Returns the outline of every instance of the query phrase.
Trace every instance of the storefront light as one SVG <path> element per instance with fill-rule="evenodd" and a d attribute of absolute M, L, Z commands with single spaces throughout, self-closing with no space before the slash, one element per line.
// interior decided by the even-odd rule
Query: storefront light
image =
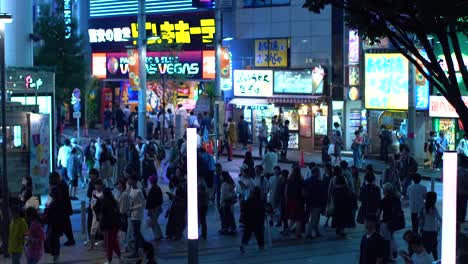
<path fill-rule="evenodd" d="M 313 105 L 312 108 L 312 112 L 314 113 L 318 112 L 319 108 L 320 109 L 318 105 Z"/>

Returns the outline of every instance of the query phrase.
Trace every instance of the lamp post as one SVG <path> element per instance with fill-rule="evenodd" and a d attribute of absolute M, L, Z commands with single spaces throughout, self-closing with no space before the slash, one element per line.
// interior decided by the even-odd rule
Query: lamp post
<path fill-rule="evenodd" d="M 146 21 L 145 4 L 145 0 L 138 0 L 138 42 L 139 64 L 140 66 L 139 70 L 140 84 L 140 88 L 138 94 L 138 131 L 138 135 L 144 139 L 146 139 L 146 88 L 147 90 L 146 81 L 146 42 L 147 44 L 146 35 L 146 26 L 145 28 Z"/>
<path fill-rule="evenodd" d="M 222 17 L 222 12 L 219 0 L 215 0 L 215 4 L 215 38 L 215 92 L 214 119 L 214 134 L 215 138 L 214 147 L 214 152 L 217 161 L 219 157 L 218 152 L 219 130 L 219 105 L 215 103 L 220 99 L 221 93 L 220 94 L 221 89 L 220 84 L 221 84 L 220 80 L 221 76 L 221 58 L 222 40 L 223 34 L 222 30 L 223 26 Z"/>
<path fill-rule="evenodd" d="M 2 226 L 3 226 L 2 234 L 3 248 L 5 256 L 9 255 L 8 254 L 8 243 L 9 221 L 9 193 L 7 171 L 7 149 L 6 140 L 7 136 L 6 115 L 6 98 L 5 75 L 5 45 L 4 24 L 12 22 L 12 17 L 10 14 L 2 13 L 0 16 L 0 63 L 1 71 L 0 69 L 1 101 L 1 108 L 2 116 L 1 114 L 2 130 L 2 170 L 1 168 L 2 176 L 2 184 L 3 204 L 2 208 L 3 220 Z"/>

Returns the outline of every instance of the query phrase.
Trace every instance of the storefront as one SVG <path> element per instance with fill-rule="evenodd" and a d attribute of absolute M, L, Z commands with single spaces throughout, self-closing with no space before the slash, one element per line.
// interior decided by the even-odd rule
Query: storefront
<path fill-rule="evenodd" d="M 400 134 L 404 142 L 408 137 L 408 97 L 409 85 L 414 85 L 415 93 L 415 107 L 417 111 L 416 120 L 416 130 L 414 136 L 416 138 L 425 138 L 426 132 L 424 121 L 427 116 L 427 110 L 429 107 L 429 84 L 425 78 L 416 70 L 414 78 L 409 78 L 410 70 L 410 65 L 407 59 L 402 55 L 398 53 L 365 53 L 365 97 L 364 101 L 365 107 L 368 111 L 368 131 L 371 141 L 371 152 L 378 153 L 380 148 L 379 132 L 382 125 L 391 131 L 395 130 Z M 418 157 L 423 155 L 423 141 L 416 141 L 416 154 Z M 411 79 L 415 80 L 414 84 L 410 83 Z"/>
<path fill-rule="evenodd" d="M 214 41 L 215 25 L 213 12 L 199 12 L 195 13 L 186 13 L 182 16 L 177 14 L 147 14 L 146 33 L 148 37 L 159 37 L 159 39 L 149 38 L 147 42 L 146 64 L 147 80 L 147 98 L 146 111 L 158 110 L 163 104 L 175 106 L 182 103 L 187 110 L 195 109 L 197 99 L 205 90 L 206 85 L 212 83 L 215 76 L 215 62 Z M 138 34 L 136 16 L 121 16 L 115 17 L 89 18 L 89 38 L 92 51 L 92 74 L 102 80 L 101 99 L 101 113 L 107 106 L 130 105 L 133 109 L 138 103 L 138 90 L 129 78 L 130 72 L 138 72 L 139 65 L 129 65 L 129 54 L 136 53 L 136 41 Z"/>
<path fill-rule="evenodd" d="M 276 116 L 282 120 L 289 120 L 290 137 L 289 144 L 289 149 L 300 149 L 306 151 L 312 151 L 318 147 L 322 136 L 327 134 L 327 123 L 328 109 L 325 98 L 319 94 L 323 94 L 325 72 L 320 66 L 313 70 L 234 70 L 234 98 L 229 102 L 233 107 L 233 117 L 236 122 L 242 114 L 250 126 L 250 142 L 254 144 L 258 143 L 258 129 L 263 118 L 271 130 L 272 117 Z"/>
<path fill-rule="evenodd" d="M 459 117 L 454 108 L 443 96 L 430 96 L 430 103 L 429 116 L 431 117 L 432 125 L 432 130 L 438 133 L 442 131 L 444 132 L 449 144 L 449 150 L 455 150 L 458 143 L 463 137 L 464 133 L 463 127 L 459 119 Z M 468 108 L 468 96 L 463 96 L 462 98 Z"/>
<path fill-rule="evenodd" d="M 30 175 L 33 180 L 33 189 L 34 193 L 44 193 L 48 187 L 48 174 L 53 168 L 55 153 L 55 108 L 54 104 L 55 100 L 55 74 L 52 72 L 34 69 L 35 68 L 14 68 L 10 67 L 6 69 L 6 81 L 7 99 L 9 103 L 7 105 L 7 128 L 8 138 L 7 142 L 9 149 L 8 157 L 12 165 L 8 167 L 13 171 L 9 174 L 12 191 L 19 191 L 21 183 L 21 177 L 25 175 Z"/>

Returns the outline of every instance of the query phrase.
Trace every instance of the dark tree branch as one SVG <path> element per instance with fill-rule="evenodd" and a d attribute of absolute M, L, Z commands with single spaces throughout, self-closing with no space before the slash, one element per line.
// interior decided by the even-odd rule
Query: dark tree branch
<path fill-rule="evenodd" d="M 454 51 L 459 67 L 466 89 L 468 89 L 468 72 L 467 67 L 464 62 L 462 53 L 459 41 L 457 34 L 455 30 L 455 26 L 453 22 L 449 22 L 449 33 Z"/>
<path fill-rule="evenodd" d="M 454 95 L 454 96 L 458 96 L 461 97 L 460 91 L 458 88 L 458 84 L 456 78 L 456 73 L 454 68 L 454 64 L 452 59 L 450 50 L 450 46 L 448 42 L 447 34 L 442 31 L 444 30 L 439 27 L 436 32 L 438 38 L 442 47 L 443 52 L 445 58 L 444 58 L 448 68 L 448 78 L 452 87 L 452 89 L 448 89 L 448 86 L 447 89 L 450 90 L 456 90 Z M 458 89 L 453 89 L 453 88 L 457 88 Z"/>

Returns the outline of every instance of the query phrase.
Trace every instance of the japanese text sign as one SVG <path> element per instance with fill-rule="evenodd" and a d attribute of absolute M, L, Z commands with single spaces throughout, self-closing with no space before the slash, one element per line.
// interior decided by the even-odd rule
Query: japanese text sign
<path fill-rule="evenodd" d="M 349 40 L 348 59 L 348 63 L 351 64 L 358 64 L 359 62 L 359 52 L 360 48 L 359 41 L 359 37 L 356 31 L 351 30 L 350 32 L 349 30 Z"/>
<path fill-rule="evenodd" d="M 64 0 L 63 2 L 64 6 L 63 15 L 65 27 L 65 39 L 69 39 L 71 37 L 72 31 L 71 25 L 72 23 L 72 0 Z"/>
<path fill-rule="evenodd" d="M 408 61 L 403 55 L 395 53 L 377 53 L 371 54 L 365 54 L 365 107 L 369 109 L 385 109 L 404 110 L 408 109 Z"/>
<path fill-rule="evenodd" d="M 429 83 L 428 81 L 420 71 L 415 67 L 415 106 L 416 110 L 427 110 L 429 107 Z M 427 59 L 427 55 L 425 51 L 424 50 L 420 50 L 421 55 L 425 58 Z M 423 66 L 421 62 L 418 59 L 418 63 L 422 66 Z"/>
<path fill-rule="evenodd" d="M 441 96 L 430 96 L 430 101 L 429 116 L 434 117 L 456 118 L 458 118 L 459 117 L 454 107 L 447 101 L 445 97 Z M 468 107 L 468 96 L 462 96 L 462 100 L 464 101 L 466 107 Z"/>
<path fill-rule="evenodd" d="M 255 67 L 288 67 L 288 46 L 289 40 L 287 39 L 256 39 L 255 42 Z"/>
<path fill-rule="evenodd" d="M 201 79 L 202 75 L 202 51 L 183 51 L 181 52 L 148 52 L 146 58 L 146 70 L 148 75 L 163 75 L 165 74 L 180 77 L 184 79 Z M 107 70 L 107 79 L 120 79 L 130 77 L 129 72 L 131 72 L 131 66 L 129 67 L 131 61 L 131 57 L 127 57 L 127 54 L 123 53 L 107 53 L 107 62 L 106 66 Z M 139 57 L 136 49 L 131 49 L 133 56 Z M 134 73 L 138 76 L 138 70 Z M 131 83 L 132 89 L 133 87 L 133 83 Z"/>
<path fill-rule="evenodd" d="M 146 44 L 160 46 L 166 44 L 174 44 L 181 45 L 183 50 L 201 50 L 213 43 L 215 32 L 215 22 L 212 12 L 202 12 L 204 13 L 177 15 L 148 15 L 145 25 L 146 33 L 148 37 L 155 36 L 159 36 L 159 39 L 148 39 Z M 92 51 L 120 51 L 130 44 L 136 45 L 138 36 L 138 25 L 136 20 L 136 16 L 122 16 L 117 19 L 113 18 L 96 18 L 90 19 L 88 33 Z"/>
<path fill-rule="evenodd" d="M 245 97 L 268 97 L 273 95 L 273 70 L 234 70 L 234 96 Z"/>

